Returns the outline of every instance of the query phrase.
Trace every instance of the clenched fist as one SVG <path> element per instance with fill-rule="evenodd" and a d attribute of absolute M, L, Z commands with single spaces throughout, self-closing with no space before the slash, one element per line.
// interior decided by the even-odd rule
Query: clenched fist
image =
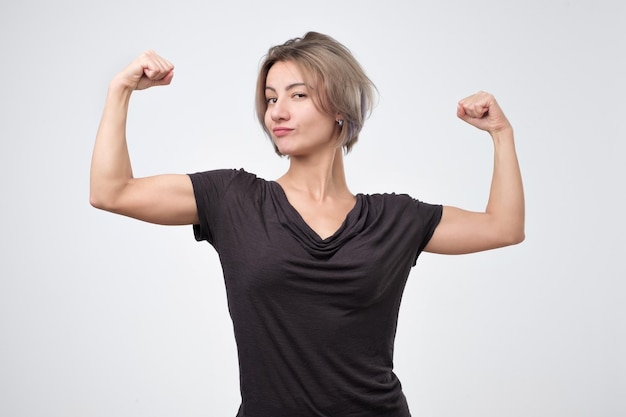
<path fill-rule="evenodd" d="M 169 85 L 174 75 L 174 65 L 151 50 L 148 50 L 139 56 L 121 72 L 117 74 L 112 82 L 117 83 L 124 87 L 133 90 L 141 90 L 155 86 Z"/>
<path fill-rule="evenodd" d="M 512 127 L 494 97 L 491 94 L 481 91 L 459 101 L 457 108 L 457 116 L 469 124 L 492 134 Z"/>

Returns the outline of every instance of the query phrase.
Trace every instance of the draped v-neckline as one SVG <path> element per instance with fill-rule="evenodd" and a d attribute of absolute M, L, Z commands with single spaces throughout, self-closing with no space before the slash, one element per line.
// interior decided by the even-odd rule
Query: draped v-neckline
<path fill-rule="evenodd" d="M 324 239 L 306 222 L 301 214 L 291 203 L 288 199 L 285 191 L 279 183 L 275 181 L 268 181 L 270 191 L 280 223 L 301 245 L 317 258 L 324 258 L 332 256 L 346 241 L 353 237 L 361 231 L 365 224 L 367 208 L 363 194 L 356 194 L 356 200 L 354 205 L 347 213 L 343 221 L 339 227 L 334 233 Z"/>

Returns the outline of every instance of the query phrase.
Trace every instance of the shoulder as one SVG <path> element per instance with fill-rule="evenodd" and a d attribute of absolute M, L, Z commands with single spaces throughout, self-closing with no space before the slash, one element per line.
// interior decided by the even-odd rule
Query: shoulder
<path fill-rule="evenodd" d="M 428 203 L 413 197 L 411 195 L 402 193 L 382 193 L 380 194 L 363 194 L 362 196 L 371 211 L 386 217 L 402 217 L 415 219 L 420 218 L 424 221 L 428 221 L 439 222 L 444 207 L 440 204 Z"/>
<path fill-rule="evenodd" d="M 230 189 L 238 189 L 261 185 L 267 182 L 263 179 L 258 177 L 254 174 L 248 172 L 243 169 L 219 169 L 199 172 L 188 174 L 196 191 L 205 190 L 220 193 Z"/>
<path fill-rule="evenodd" d="M 374 194 L 362 194 L 363 198 L 368 201 L 368 203 L 378 206 L 392 208 L 396 207 L 417 206 L 423 205 L 432 206 L 439 206 L 441 205 L 428 203 L 413 197 L 408 194 L 400 193 L 376 193 Z"/>
<path fill-rule="evenodd" d="M 209 170 L 187 174 L 193 179 L 204 181 L 225 182 L 229 182 L 235 179 L 255 179 L 259 178 L 254 174 L 248 172 L 243 169 L 217 169 L 213 170 Z"/>

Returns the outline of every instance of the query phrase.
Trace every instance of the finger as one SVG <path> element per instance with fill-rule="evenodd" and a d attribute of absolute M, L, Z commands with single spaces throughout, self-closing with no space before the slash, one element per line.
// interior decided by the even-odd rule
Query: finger
<path fill-rule="evenodd" d="M 464 113 L 472 117 L 477 118 L 482 118 L 489 110 L 490 104 L 487 98 L 478 96 L 472 96 L 459 102 L 459 106 L 462 107 Z"/>
<path fill-rule="evenodd" d="M 457 109 L 457 117 L 465 122 L 477 127 L 482 123 L 483 119 L 482 117 L 476 117 L 466 111 L 465 107 L 459 105 Z"/>
<path fill-rule="evenodd" d="M 458 117 L 462 119 L 467 116 L 466 115 L 465 109 L 461 103 L 459 102 L 457 105 L 457 117 Z"/>
<path fill-rule="evenodd" d="M 510 128 L 510 124 L 492 94 L 484 92 L 479 92 L 475 94 L 459 101 L 457 111 L 458 117 L 464 121 L 482 130 L 493 132 L 501 130 L 506 128 Z"/>
<path fill-rule="evenodd" d="M 153 80 L 152 81 L 151 85 L 154 86 L 161 86 L 168 85 L 170 84 L 172 80 L 174 75 L 174 71 L 171 71 L 161 78 Z"/>
<path fill-rule="evenodd" d="M 142 55 L 143 61 L 142 65 L 145 76 L 152 81 L 157 81 L 161 80 L 167 76 L 172 72 L 174 67 L 172 63 L 158 55 L 152 50 L 148 50 Z"/>

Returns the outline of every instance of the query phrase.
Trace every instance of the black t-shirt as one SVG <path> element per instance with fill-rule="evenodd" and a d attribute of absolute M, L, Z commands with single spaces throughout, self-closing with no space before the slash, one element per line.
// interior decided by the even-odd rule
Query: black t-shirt
<path fill-rule="evenodd" d="M 242 170 L 217 170 L 191 174 L 200 224 L 193 227 L 196 239 L 209 241 L 218 253 L 221 262 L 238 351 L 242 402 L 237 417 L 357 417 L 410 416 L 400 383 L 393 371 L 393 350 L 399 307 L 407 277 L 418 256 L 432 235 L 441 217 L 442 206 L 423 203 L 408 196 L 394 194 L 356 195 L 356 203 L 337 232 L 322 240 L 305 222 L 288 200 L 279 183 L 264 180 Z"/>

